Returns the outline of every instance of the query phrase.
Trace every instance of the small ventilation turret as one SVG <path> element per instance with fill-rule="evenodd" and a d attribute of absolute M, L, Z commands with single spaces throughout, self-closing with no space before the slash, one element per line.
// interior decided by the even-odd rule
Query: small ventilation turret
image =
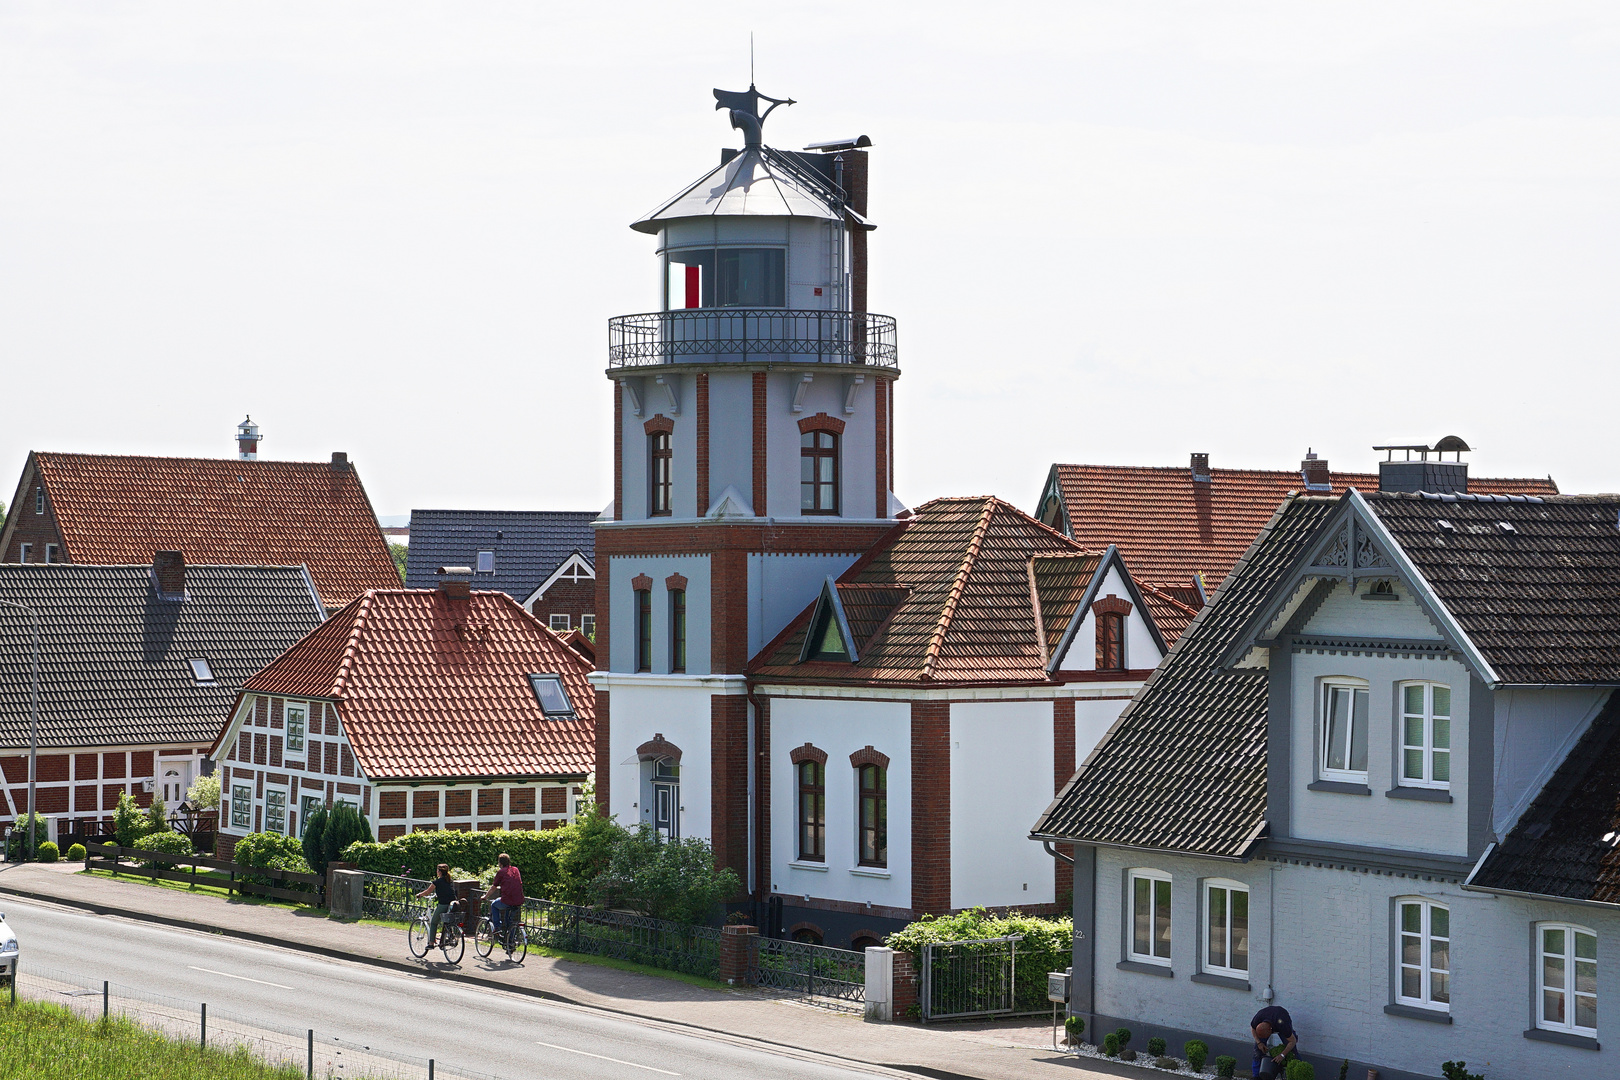
<path fill-rule="evenodd" d="M 1379 491 L 1389 493 L 1408 493 L 1425 492 L 1437 494 L 1467 493 L 1468 467 L 1461 459 L 1461 454 L 1472 449 L 1459 437 L 1453 435 L 1442 438 L 1432 447 L 1422 444 L 1380 445 L 1373 448 L 1387 453 L 1386 460 L 1379 463 Z M 1453 454 L 1452 461 L 1445 461 L 1444 454 Z M 1394 459 L 1395 452 L 1403 453 L 1403 459 Z"/>

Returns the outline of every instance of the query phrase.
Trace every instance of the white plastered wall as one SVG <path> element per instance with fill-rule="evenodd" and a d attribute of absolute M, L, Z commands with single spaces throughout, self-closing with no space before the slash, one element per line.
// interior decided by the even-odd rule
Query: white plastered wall
<path fill-rule="evenodd" d="M 651 808 L 643 805 L 641 765 L 636 748 L 659 733 L 682 750 L 680 784 L 681 836 L 710 838 L 711 691 L 702 685 L 635 685 L 631 680 L 619 679 L 604 685 L 610 691 L 610 811 L 622 825 L 652 824 Z"/>
<path fill-rule="evenodd" d="M 807 606 L 817 599 L 828 576 L 835 579 L 857 560 L 859 553 L 835 554 L 752 554 L 748 555 L 749 592 L 749 655 L 753 656 Z"/>
<path fill-rule="evenodd" d="M 1053 860 L 1040 845 L 1027 841 L 1028 829 L 1051 801 L 1054 767 L 1053 702 L 1029 702 L 952 703 L 950 713 L 951 907 L 1042 904 L 1055 902 Z"/>

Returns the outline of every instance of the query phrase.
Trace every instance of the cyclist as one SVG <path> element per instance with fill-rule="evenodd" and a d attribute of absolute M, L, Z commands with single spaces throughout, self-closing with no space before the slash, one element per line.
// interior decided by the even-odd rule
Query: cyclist
<path fill-rule="evenodd" d="M 490 909 L 492 927 L 499 933 L 506 929 L 504 915 L 507 910 L 520 913 L 524 900 L 521 872 L 512 863 L 509 854 L 503 852 L 498 855 L 498 867 L 485 900 L 492 901 Z"/>
<path fill-rule="evenodd" d="M 447 864 L 442 863 L 437 865 L 436 878 L 416 896 L 425 899 L 431 892 L 435 899 L 435 909 L 430 919 L 428 941 L 433 942 L 439 933 L 443 921 L 456 897 L 456 890 Z"/>

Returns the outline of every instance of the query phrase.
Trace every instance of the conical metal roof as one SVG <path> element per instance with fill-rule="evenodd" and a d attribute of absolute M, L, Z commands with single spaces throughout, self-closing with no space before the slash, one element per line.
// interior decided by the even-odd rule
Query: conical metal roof
<path fill-rule="evenodd" d="M 788 159 L 763 147 L 749 147 L 708 173 L 650 213 L 632 224 L 634 230 L 655 234 L 670 221 L 717 216 L 794 217 L 842 221 L 846 210 L 833 186 L 794 166 Z"/>

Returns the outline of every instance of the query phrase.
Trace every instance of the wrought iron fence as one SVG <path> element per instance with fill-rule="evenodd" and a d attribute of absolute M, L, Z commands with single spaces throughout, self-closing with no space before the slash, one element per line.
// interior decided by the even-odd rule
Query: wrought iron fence
<path fill-rule="evenodd" d="M 363 879 L 362 916 L 370 918 L 400 922 L 411 922 L 423 911 L 429 908 L 431 901 L 416 895 L 432 883 L 427 880 L 366 872 Z"/>
<path fill-rule="evenodd" d="M 626 315 L 609 319 L 609 368 L 722 360 L 799 362 L 898 367 L 895 318 L 874 313 L 762 308 L 702 308 Z"/>
<path fill-rule="evenodd" d="M 686 925 L 623 912 L 583 907 L 530 898 L 524 904 L 522 917 L 530 942 L 553 949 L 615 958 L 710 978 L 719 978 L 721 932 L 715 927 Z"/>
<path fill-rule="evenodd" d="M 925 944 L 922 949 L 918 995 L 922 1021 L 1012 1014 L 1015 1009 L 1016 949 L 1022 935 L 1006 937 Z"/>
<path fill-rule="evenodd" d="M 865 953 L 788 940 L 756 937 L 751 974 L 755 984 L 779 990 L 803 994 L 812 1000 L 837 1006 L 848 1004 L 858 1007 L 865 1001 Z"/>

